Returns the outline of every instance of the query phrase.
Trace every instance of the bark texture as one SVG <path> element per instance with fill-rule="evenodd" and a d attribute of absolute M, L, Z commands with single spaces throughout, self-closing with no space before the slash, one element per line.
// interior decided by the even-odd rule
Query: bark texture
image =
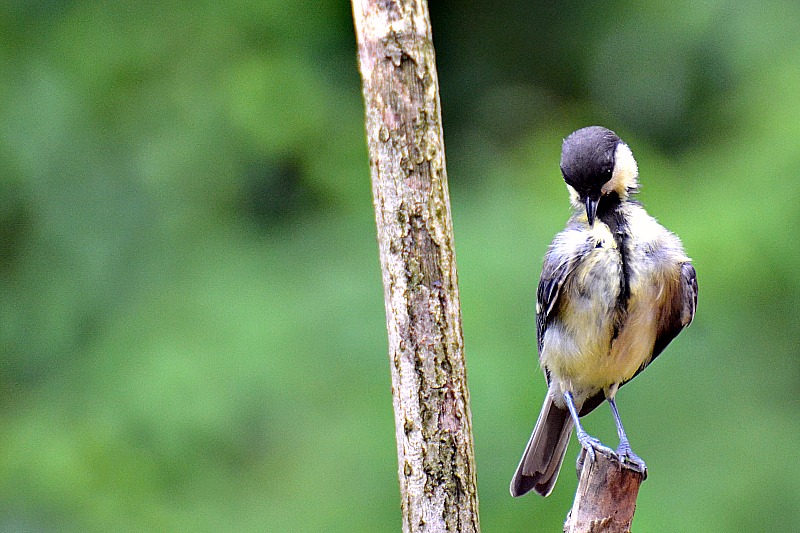
<path fill-rule="evenodd" d="M 427 3 L 423 0 L 352 0 L 365 104 L 372 184 L 385 297 L 402 505 L 403 532 L 479 532 L 478 509 L 468 390 L 466 380 L 459 299 L 436 70 Z"/>
<path fill-rule="evenodd" d="M 645 474 L 620 462 L 617 456 L 608 456 L 596 451 L 594 461 L 589 460 L 583 448 L 579 465 L 579 481 L 573 506 L 567 518 L 564 528 L 565 533 L 630 533 L 640 484 L 645 479 Z"/>

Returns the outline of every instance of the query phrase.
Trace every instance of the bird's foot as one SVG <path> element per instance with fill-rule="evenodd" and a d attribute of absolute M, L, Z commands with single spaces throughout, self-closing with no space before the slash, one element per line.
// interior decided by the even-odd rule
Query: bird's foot
<path fill-rule="evenodd" d="M 586 455 L 590 458 L 591 462 L 594 462 L 596 457 L 595 455 L 596 451 L 606 455 L 613 456 L 615 452 L 602 444 L 598 439 L 591 436 L 584 431 L 577 432 L 577 437 L 581 445 L 586 452 Z"/>
<path fill-rule="evenodd" d="M 630 467 L 639 472 L 646 478 L 647 474 L 647 468 L 645 462 L 632 451 L 628 441 L 622 441 L 619 446 L 616 453 L 622 463 L 629 467 Z"/>

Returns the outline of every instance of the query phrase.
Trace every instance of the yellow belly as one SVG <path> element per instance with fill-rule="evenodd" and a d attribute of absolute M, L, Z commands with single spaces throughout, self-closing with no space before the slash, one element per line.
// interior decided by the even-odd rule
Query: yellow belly
<path fill-rule="evenodd" d="M 550 323 L 544 337 L 540 362 L 550 372 L 551 378 L 561 383 L 560 388 L 578 394 L 582 391 L 595 391 L 605 389 L 628 380 L 651 358 L 657 330 L 658 309 L 663 295 L 662 282 L 654 272 L 631 272 L 629 288 L 630 294 L 625 312 L 620 320 L 617 306 L 620 288 L 619 256 L 614 249 L 601 247 L 591 253 L 575 271 L 563 288 L 558 315 Z M 618 327 L 615 337 L 615 323 Z"/>
<path fill-rule="evenodd" d="M 622 258 L 609 228 L 601 221 L 596 221 L 593 227 L 584 231 L 580 236 L 588 239 L 594 247 L 582 256 L 579 264 L 568 276 L 558 296 L 558 303 L 541 340 L 540 364 L 546 369 L 550 377 L 552 394 L 558 399 L 563 391 L 571 391 L 578 402 L 601 390 L 613 393 L 617 385 L 628 380 L 651 359 L 662 313 L 671 312 L 676 295 L 681 289 L 681 264 L 688 260 L 677 237 L 668 232 L 638 206 L 629 205 L 626 212 L 630 232 L 626 244 L 625 257 L 629 296 L 624 306 L 619 303 Z M 558 243 L 566 248 L 569 241 L 565 239 Z"/>

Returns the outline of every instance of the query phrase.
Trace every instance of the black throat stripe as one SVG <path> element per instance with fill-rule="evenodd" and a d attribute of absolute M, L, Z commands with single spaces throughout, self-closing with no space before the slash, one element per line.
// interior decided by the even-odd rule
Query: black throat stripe
<path fill-rule="evenodd" d="M 616 305 L 617 313 L 617 319 L 614 326 L 613 339 L 618 336 L 620 327 L 624 321 L 630 296 L 630 272 L 627 255 L 630 229 L 621 208 L 622 202 L 617 193 L 610 193 L 602 197 L 598 207 L 597 217 L 609 227 L 619 251 L 621 264 L 620 289 Z"/>

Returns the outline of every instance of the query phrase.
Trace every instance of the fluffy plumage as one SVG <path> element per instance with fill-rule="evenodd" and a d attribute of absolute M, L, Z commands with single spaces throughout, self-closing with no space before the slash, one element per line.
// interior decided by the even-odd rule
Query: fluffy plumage
<path fill-rule="evenodd" d="M 611 401 L 620 437 L 619 455 L 644 469 L 644 463 L 632 453 L 613 402 L 617 389 L 641 372 L 693 318 L 697 299 L 696 275 L 678 237 L 664 228 L 630 197 L 638 188 L 638 169 L 630 149 L 610 130 L 595 126 L 578 130 L 565 139 L 562 150 L 561 169 L 575 211 L 564 230 L 555 237 L 546 254 L 537 295 L 537 334 L 540 364 L 547 378 L 548 392 L 538 420 L 511 484 L 511 494 L 517 497 L 533 489 L 545 497 L 552 491 L 574 425 L 584 448 L 598 448 L 600 443 L 583 432 L 579 419 L 607 399 Z"/>

